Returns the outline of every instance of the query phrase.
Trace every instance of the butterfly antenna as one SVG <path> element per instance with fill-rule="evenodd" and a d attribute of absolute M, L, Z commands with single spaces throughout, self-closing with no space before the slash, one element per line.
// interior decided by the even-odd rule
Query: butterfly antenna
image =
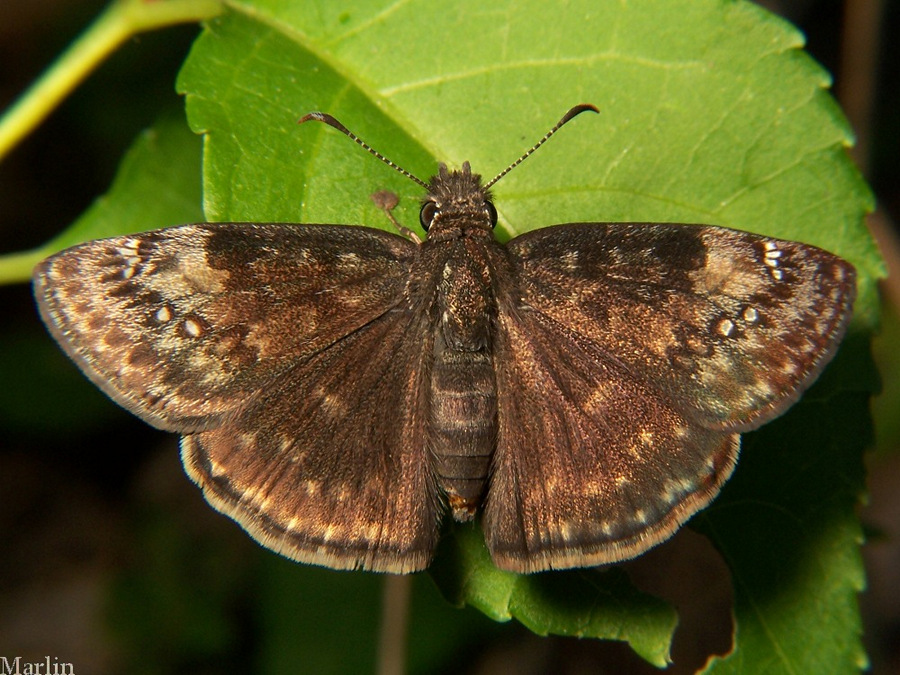
<path fill-rule="evenodd" d="M 599 109 L 595 106 L 591 104 L 580 104 L 573 107 L 560 119 L 558 123 L 545 134 L 538 142 L 504 170 L 483 186 L 488 189 L 514 168 L 520 164 L 555 134 L 558 130 L 572 119 L 583 112 L 588 111 L 599 113 Z"/>
<path fill-rule="evenodd" d="M 347 136 L 371 154 L 395 170 L 427 189 L 429 188 L 428 184 L 395 163 L 374 149 L 348 129 L 339 121 L 329 114 L 320 112 L 310 112 L 301 118 L 297 123 L 303 123 L 312 120 L 323 122 L 341 132 Z"/>

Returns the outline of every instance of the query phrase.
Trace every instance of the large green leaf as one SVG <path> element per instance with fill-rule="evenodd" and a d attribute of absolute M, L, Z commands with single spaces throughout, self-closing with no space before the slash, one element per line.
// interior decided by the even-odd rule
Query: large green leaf
<path fill-rule="evenodd" d="M 863 328 L 874 312 L 872 276 L 881 270 L 861 220 L 872 198 L 844 154 L 851 134 L 826 89 L 829 76 L 799 50 L 803 38 L 788 25 L 748 3 L 688 2 L 570 3 L 563 8 L 546 3 L 455 3 L 345 4 L 266 2 L 234 4 L 234 13 L 210 24 L 179 77 L 194 130 L 208 132 L 205 158 L 206 208 L 209 218 L 386 224 L 366 196 L 378 189 L 389 188 L 406 197 L 405 221 L 412 224 L 419 189 L 324 126 L 293 127 L 295 119 L 311 109 L 326 110 L 413 173 L 428 176 L 437 161 L 471 161 L 476 170 L 493 176 L 539 136 L 571 105 L 585 100 L 601 107 L 601 117 L 579 117 L 547 147 L 499 183 L 496 190 L 503 231 L 510 236 L 542 225 L 573 220 L 647 220 L 714 223 L 813 243 L 841 253 L 861 269 L 857 327 Z M 862 661 L 854 596 L 861 586 L 858 527 L 852 513 L 862 485 L 860 436 L 780 433 L 828 406 L 839 410 L 835 431 L 866 424 L 867 416 L 847 403 L 859 397 L 833 384 L 826 397 L 820 385 L 791 416 L 747 442 L 747 465 L 702 523 L 728 560 L 735 577 L 737 650 L 725 664 L 764 664 L 771 672 L 799 670 L 823 662 L 853 668 Z M 518 580 L 458 555 L 456 574 L 440 575 L 449 596 L 470 602 L 496 618 L 516 616 L 539 631 L 627 639 L 656 664 L 665 656 L 672 623 L 654 622 L 656 652 L 631 629 L 649 614 L 616 583 L 587 598 L 610 597 L 632 610 L 631 620 L 603 626 L 548 598 L 542 577 Z M 828 494 L 832 508 L 824 509 L 808 478 L 825 487 L 838 480 L 846 489 Z M 798 465 L 806 470 L 781 485 L 771 481 Z M 753 546 L 732 546 L 751 532 L 760 533 Z M 793 584 L 766 585 L 789 571 Z M 729 508 L 747 500 L 769 508 Z M 824 596 L 834 619 L 821 621 Z M 803 534 L 808 546 L 789 546 Z M 867 361 L 865 351 L 844 357 Z"/>
<path fill-rule="evenodd" d="M 692 522 L 716 544 L 732 571 L 735 593 L 735 650 L 711 670 L 758 672 L 851 672 L 863 663 L 855 596 L 863 584 L 858 549 L 861 533 L 853 511 L 862 490 L 862 452 L 870 434 L 866 400 L 873 387 L 866 336 L 875 320 L 875 281 L 883 269 L 862 222 L 872 198 L 844 153 L 852 135 L 827 91 L 828 75 L 801 51 L 802 38 L 793 28 L 750 3 L 719 0 L 574 0 L 564 5 L 528 0 L 512 2 L 299 2 L 229 2 L 230 12 L 206 26 L 178 79 L 193 130 L 205 133 L 204 206 L 208 219 L 353 223 L 389 227 L 367 196 L 382 188 L 401 194 L 400 220 L 414 225 L 420 189 L 320 123 L 296 127 L 297 118 L 311 110 L 330 111 L 377 149 L 422 178 L 435 171 L 437 160 L 457 165 L 466 160 L 489 177 L 502 170 L 576 102 L 598 104 L 600 116 L 581 116 L 495 188 L 504 237 L 554 223 L 579 220 L 700 222 L 723 225 L 813 243 L 843 255 L 860 269 L 860 293 L 852 336 L 822 380 L 786 417 L 749 436 L 735 477 L 712 507 Z M 664 663 L 673 627 L 670 613 L 633 589 L 618 573 L 586 572 L 518 577 L 492 569 L 471 534 L 455 532 L 441 550 L 434 575 L 449 598 L 472 604 L 496 619 L 518 618 L 536 631 L 627 640 L 652 663 Z"/>

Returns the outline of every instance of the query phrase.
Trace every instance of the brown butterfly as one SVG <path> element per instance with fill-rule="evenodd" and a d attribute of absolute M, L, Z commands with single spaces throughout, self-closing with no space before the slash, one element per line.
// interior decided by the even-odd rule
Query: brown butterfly
<path fill-rule="evenodd" d="M 212 506 L 235 519 L 262 544 L 293 559 L 326 566 L 403 573 L 424 569 L 432 559 L 444 510 L 463 522 L 482 510 L 486 545 L 497 567 L 518 572 L 597 565 L 632 558 L 664 540 L 715 497 L 736 466 L 740 435 L 783 413 L 809 386 L 834 354 L 851 317 L 856 270 L 844 260 L 812 246 L 712 226 L 652 223 L 571 223 L 534 230 L 502 244 L 492 235 L 497 218 L 489 189 L 506 171 L 484 185 L 466 162 L 458 172 L 441 169 L 427 184 L 385 159 L 327 114 L 307 115 L 335 127 L 427 189 L 420 214 L 426 240 L 357 226 L 238 223 L 196 224 L 84 243 L 48 258 L 35 269 L 34 286 L 41 313 L 55 338 L 89 377 L 116 401 L 155 427 L 182 434 L 182 460 Z M 576 106 L 511 169 L 573 117 L 594 106 Z"/>

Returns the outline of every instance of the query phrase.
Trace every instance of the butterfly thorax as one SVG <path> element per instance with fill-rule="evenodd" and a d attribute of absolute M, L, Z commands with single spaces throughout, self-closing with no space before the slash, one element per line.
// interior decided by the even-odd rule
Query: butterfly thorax
<path fill-rule="evenodd" d="M 465 164 L 462 171 L 450 172 L 442 165 L 439 174 L 433 179 L 429 199 L 433 208 L 429 218 L 429 238 L 423 245 L 422 255 L 430 259 L 431 268 L 438 272 L 436 293 L 432 307 L 434 328 L 429 407 L 428 446 L 434 459 L 437 479 L 447 497 L 455 520 L 470 521 L 481 504 L 496 440 L 497 402 L 492 347 L 492 329 L 495 324 L 496 304 L 493 292 L 493 269 L 502 250 L 493 238 L 491 212 L 487 207 L 489 194 L 480 187 L 480 178 Z"/>

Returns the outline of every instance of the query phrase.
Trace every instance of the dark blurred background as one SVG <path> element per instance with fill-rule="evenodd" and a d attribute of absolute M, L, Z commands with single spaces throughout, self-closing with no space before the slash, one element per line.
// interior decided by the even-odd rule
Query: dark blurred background
<path fill-rule="evenodd" d="M 323 665 L 340 661 L 351 671 L 370 670 L 380 601 L 380 579 L 371 575 L 339 575 L 321 570 L 301 571 L 264 552 L 232 524 L 211 511 L 179 466 L 176 437 L 155 431 L 112 404 L 87 382 L 48 340 L 34 310 L 28 285 L 0 286 L 0 576 L 0 654 L 54 655 L 76 664 L 76 673 L 187 673 L 272 672 L 306 647 L 320 650 Z M 183 26 L 143 35 L 129 42 L 83 84 L 32 136 L 0 163 L 0 254 L 35 248 L 60 231 L 107 189 L 125 149 L 166 108 L 182 107 L 172 83 L 199 27 Z M 870 222 L 892 271 L 900 269 L 896 223 L 900 213 L 900 48 L 894 37 L 900 30 L 900 3 L 874 0 L 794 0 L 762 3 L 805 31 L 808 51 L 835 76 L 835 91 L 859 136 L 855 157 L 877 194 L 878 208 Z M 873 403 L 878 443 L 870 455 L 870 505 L 861 512 L 871 539 L 865 550 L 870 589 L 862 598 L 866 641 L 876 674 L 900 671 L 900 281 L 891 278 L 883 287 L 884 326 L 875 344 L 885 392 Z M 496 625 L 472 610 L 445 608 L 426 578 L 414 580 L 414 600 L 431 613 L 435 634 L 417 632 L 409 667 L 420 672 L 551 672 L 615 672 L 660 672 L 634 663 L 624 647 L 533 637 L 515 624 Z M 0 109 L 5 109 L 106 6 L 102 0 L 1 0 L 0 5 Z M 295 614 L 276 624 L 301 626 L 303 635 L 280 635 L 270 612 L 259 614 L 259 603 L 294 593 L 318 597 L 336 612 Z M 337 633 L 344 651 L 329 655 L 329 637 Z"/>

